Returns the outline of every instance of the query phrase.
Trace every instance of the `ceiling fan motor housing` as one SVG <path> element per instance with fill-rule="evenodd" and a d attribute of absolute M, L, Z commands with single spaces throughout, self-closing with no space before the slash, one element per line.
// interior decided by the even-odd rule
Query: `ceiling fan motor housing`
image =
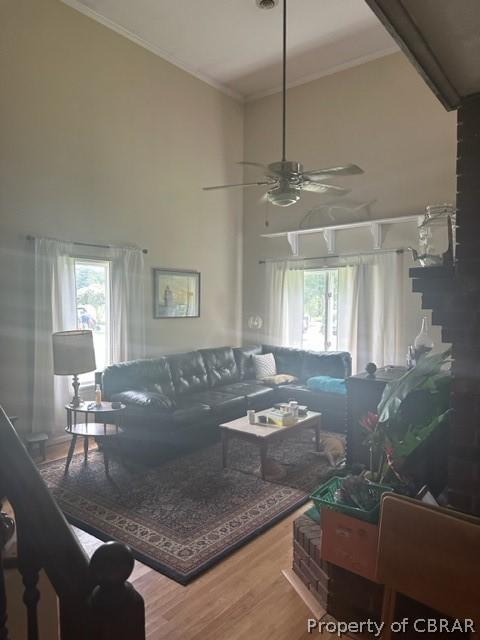
<path fill-rule="evenodd" d="M 282 176 L 283 177 L 293 178 L 302 174 L 303 170 L 303 165 L 296 161 L 285 161 L 275 162 L 268 165 L 268 168 L 273 174 Z"/>

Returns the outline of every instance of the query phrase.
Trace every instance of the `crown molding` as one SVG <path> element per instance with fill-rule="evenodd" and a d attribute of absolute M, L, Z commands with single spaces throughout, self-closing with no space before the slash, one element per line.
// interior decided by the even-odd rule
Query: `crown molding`
<path fill-rule="evenodd" d="M 103 25 L 182 70 L 241 103 L 254 101 L 267 96 L 275 94 L 281 91 L 280 85 L 268 90 L 258 92 L 248 95 L 244 95 L 196 69 L 181 59 L 144 39 L 112 20 L 100 14 L 84 4 L 79 0 L 61 0 L 64 4 Z M 293 88 L 336 73 L 374 60 L 399 51 L 399 47 L 395 45 L 364 56 L 352 59 L 344 63 L 329 68 L 318 73 L 308 75 L 287 84 L 288 89 Z"/>
<path fill-rule="evenodd" d="M 357 57 L 314 74 L 310 74 L 287 84 L 287 89 L 293 88 L 334 74 L 372 61 L 379 58 L 399 52 L 400 48 L 395 45 L 363 56 Z M 243 100 L 247 103 L 281 92 L 282 88 L 280 84 L 276 87 L 268 90 L 253 93 L 245 96 Z"/>
<path fill-rule="evenodd" d="M 144 39 L 115 22 L 86 6 L 78 0 L 61 0 L 64 4 L 94 20 L 161 58 L 225 94 L 242 103 L 245 101 L 244 96 L 196 69 L 170 53 Z"/>

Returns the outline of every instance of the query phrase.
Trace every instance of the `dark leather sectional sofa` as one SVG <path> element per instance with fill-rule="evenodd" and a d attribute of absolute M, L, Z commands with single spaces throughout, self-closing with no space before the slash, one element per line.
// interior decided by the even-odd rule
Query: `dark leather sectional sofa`
<path fill-rule="evenodd" d="M 309 390 L 304 383 L 309 377 L 320 375 L 343 379 L 351 375 L 351 358 L 348 352 L 312 352 L 266 345 L 236 348 L 227 347 L 205 349 L 150 359 L 138 360 L 111 365 L 104 370 L 102 377 L 103 396 L 106 400 L 119 401 L 127 405 L 123 421 L 124 430 L 127 437 L 152 447 L 156 443 L 164 445 L 188 442 L 196 435 L 202 437 L 207 428 L 245 415 L 248 408 L 259 410 L 267 408 L 279 401 L 296 400 L 312 409 L 322 411 L 324 428 L 331 430 L 345 431 L 345 396 Z M 296 383 L 272 388 L 255 379 L 253 354 L 274 353 L 278 373 L 289 373 L 299 378 Z"/>

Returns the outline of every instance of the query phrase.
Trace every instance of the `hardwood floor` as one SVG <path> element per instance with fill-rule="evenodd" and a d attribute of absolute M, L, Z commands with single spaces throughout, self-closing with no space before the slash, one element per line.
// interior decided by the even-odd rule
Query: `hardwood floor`
<path fill-rule="evenodd" d="M 182 586 L 137 561 L 131 581 L 145 600 L 146 608 L 147 640 L 305 640 L 313 636 L 307 632 L 307 620 L 311 614 L 281 573 L 283 569 L 290 567 L 292 562 L 292 521 L 306 510 L 303 507 L 254 540 L 235 552 L 187 586 Z M 76 529 L 77 534 L 88 552 L 92 552 L 101 542 L 88 534 Z M 68 443 L 52 447 L 47 450 L 48 460 L 66 456 Z M 315 637 L 334 638 L 329 634 L 315 633 Z"/>

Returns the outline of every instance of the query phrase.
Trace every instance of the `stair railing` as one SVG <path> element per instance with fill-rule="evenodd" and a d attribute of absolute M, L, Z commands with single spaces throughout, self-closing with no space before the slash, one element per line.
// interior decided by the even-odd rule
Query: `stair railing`
<path fill-rule="evenodd" d="M 0 498 L 7 498 L 14 511 L 17 531 L 18 569 L 22 576 L 24 588 L 23 600 L 26 607 L 28 640 L 39 640 L 37 609 L 41 595 L 38 586 L 39 571 L 43 569 L 58 595 L 60 640 L 145 640 L 145 620 L 143 599 L 128 581 L 134 566 L 134 560 L 130 549 L 119 542 L 109 542 L 98 548 L 89 560 L 52 496 L 4 411 L 0 405 Z M 0 640 L 8 640 L 8 622 L 6 614 L 6 601 L 2 569 L 0 580 Z"/>

